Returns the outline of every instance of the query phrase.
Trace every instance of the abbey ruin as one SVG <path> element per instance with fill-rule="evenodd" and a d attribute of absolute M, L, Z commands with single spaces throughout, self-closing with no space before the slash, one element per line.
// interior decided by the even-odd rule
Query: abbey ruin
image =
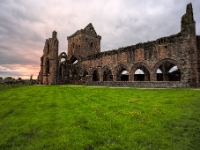
<path fill-rule="evenodd" d="M 196 27 L 193 12 L 192 4 L 188 4 L 186 8 L 186 12 L 181 19 L 181 31 L 178 33 L 167 37 L 163 37 L 156 40 L 144 43 L 140 43 L 115 50 L 101 52 L 100 50 L 101 36 L 97 35 L 96 31 L 91 23 L 83 29 L 77 31 L 72 35 L 67 37 L 68 43 L 68 55 L 64 52 L 58 55 L 58 47 L 59 43 L 56 31 L 53 32 L 52 37 L 46 40 L 41 61 L 41 68 L 38 77 L 38 84 L 78 84 L 97 85 L 120 86 L 156 87 L 200 87 L 200 36 L 196 35 Z"/>

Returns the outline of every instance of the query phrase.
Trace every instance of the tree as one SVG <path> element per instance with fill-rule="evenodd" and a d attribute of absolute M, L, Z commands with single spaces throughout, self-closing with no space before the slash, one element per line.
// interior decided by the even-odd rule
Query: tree
<path fill-rule="evenodd" d="M 15 79 L 11 77 L 5 77 L 4 82 L 7 83 L 11 83 L 15 82 Z"/>
<path fill-rule="evenodd" d="M 8 81 L 15 81 L 15 79 L 11 77 L 5 77 L 5 79 L 3 80 Z"/>
<path fill-rule="evenodd" d="M 19 76 L 17 80 L 19 81 L 22 81 L 22 78 L 20 77 Z"/>

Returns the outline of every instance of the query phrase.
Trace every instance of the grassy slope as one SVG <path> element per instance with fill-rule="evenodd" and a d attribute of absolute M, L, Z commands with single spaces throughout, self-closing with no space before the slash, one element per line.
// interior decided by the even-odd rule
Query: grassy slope
<path fill-rule="evenodd" d="M 151 90 L 142 90 L 130 88 L 98 88 L 84 87 L 50 86 L 27 86 L 0 91 L 0 149 L 11 149 L 15 150 L 20 149 L 69 149 L 76 150 L 83 149 L 87 150 L 100 149 L 154 149 L 182 149 L 198 149 L 200 146 L 200 91 L 185 89 Z"/>

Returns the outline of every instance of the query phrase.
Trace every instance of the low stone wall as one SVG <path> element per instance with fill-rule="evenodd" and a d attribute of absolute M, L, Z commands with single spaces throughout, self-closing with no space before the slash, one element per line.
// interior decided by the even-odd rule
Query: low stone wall
<path fill-rule="evenodd" d="M 90 85 L 103 86 L 108 86 L 125 87 L 142 87 L 159 88 L 174 88 L 189 87 L 189 86 L 186 82 L 176 81 L 158 81 L 160 82 L 153 81 L 155 82 L 149 81 L 143 81 L 137 82 L 139 81 L 132 82 L 126 81 L 128 82 L 120 81 L 115 82 L 109 81 L 100 82 L 96 81 L 97 82 L 93 81 L 94 82 L 87 82 L 86 85 Z"/>

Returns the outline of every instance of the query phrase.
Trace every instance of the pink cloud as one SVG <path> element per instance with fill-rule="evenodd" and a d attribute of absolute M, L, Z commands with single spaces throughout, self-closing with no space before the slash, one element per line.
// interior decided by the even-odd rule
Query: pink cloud
<path fill-rule="evenodd" d="M 6 64 L 2 66 L 0 66 L 0 76 L 2 77 L 6 77 L 10 76 L 16 78 L 21 77 L 23 79 L 29 79 L 31 74 L 32 76 L 33 74 L 33 78 L 36 79 L 37 79 L 38 72 L 40 68 L 40 66 L 38 65 L 25 65 L 15 64 L 17 65 L 10 64 Z"/>

